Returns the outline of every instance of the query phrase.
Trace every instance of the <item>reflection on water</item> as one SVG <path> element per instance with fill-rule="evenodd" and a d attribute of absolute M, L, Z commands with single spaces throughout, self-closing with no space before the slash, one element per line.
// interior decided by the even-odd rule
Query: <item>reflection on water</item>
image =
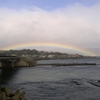
<path fill-rule="evenodd" d="M 1 69 L 0 74 L 0 84 L 6 84 L 14 78 L 14 76 L 18 70 L 19 69 Z"/>

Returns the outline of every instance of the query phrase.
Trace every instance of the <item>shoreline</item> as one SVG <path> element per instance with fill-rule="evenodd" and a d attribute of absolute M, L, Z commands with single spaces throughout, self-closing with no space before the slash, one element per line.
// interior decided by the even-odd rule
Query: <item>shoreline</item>
<path fill-rule="evenodd" d="M 48 65 L 57 66 L 72 66 L 85 65 L 98 65 L 95 63 L 61 63 L 63 64 L 59 63 L 61 64 L 56 63 L 54 64 L 37 64 L 37 66 L 44 66 Z"/>

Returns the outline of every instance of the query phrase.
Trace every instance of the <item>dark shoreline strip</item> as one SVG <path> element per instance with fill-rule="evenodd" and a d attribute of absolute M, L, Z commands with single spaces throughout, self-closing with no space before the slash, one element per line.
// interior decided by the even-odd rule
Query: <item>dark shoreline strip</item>
<path fill-rule="evenodd" d="M 68 63 L 66 64 L 37 64 L 37 66 L 47 65 L 58 66 L 72 66 L 85 65 L 96 65 L 96 63 Z"/>

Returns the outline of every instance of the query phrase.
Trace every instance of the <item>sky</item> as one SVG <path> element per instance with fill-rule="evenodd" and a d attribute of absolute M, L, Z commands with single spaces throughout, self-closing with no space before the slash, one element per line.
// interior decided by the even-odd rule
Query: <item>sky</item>
<path fill-rule="evenodd" d="M 26 48 L 53 51 L 58 51 L 72 53 L 82 53 L 78 51 L 79 49 L 83 50 L 83 49 L 94 54 L 98 56 L 100 56 L 100 0 L 0 0 L 0 49 L 22 49 Z M 48 46 L 42 46 L 43 43 L 54 44 L 60 44 L 59 48 L 55 46 L 55 47 L 50 45 L 50 47 Z M 32 44 L 40 43 L 40 46 L 29 46 L 28 45 Z M 74 48 L 80 48 L 75 50 L 71 48 L 67 49 L 67 47 L 71 47 L 70 46 Z M 60 45 L 67 45 L 65 49 Z M 29 44 L 27 45 L 25 45 L 25 44 Z"/>

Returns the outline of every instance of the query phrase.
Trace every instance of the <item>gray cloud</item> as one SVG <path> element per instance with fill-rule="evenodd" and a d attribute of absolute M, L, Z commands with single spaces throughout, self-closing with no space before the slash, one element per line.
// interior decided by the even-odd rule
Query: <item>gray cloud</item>
<path fill-rule="evenodd" d="M 77 46 L 88 49 L 91 51 L 95 52 L 100 53 L 98 48 L 99 48 L 100 38 L 100 4 L 95 5 L 90 7 L 85 7 L 84 5 L 76 4 L 74 5 L 68 6 L 64 8 L 57 9 L 52 11 L 46 11 L 42 9 L 35 7 L 34 7 L 30 10 L 31 9 L 26 9 L 24 8 L 18 11 L 11 9 L 4 8 L 0 8 L 0 48 L 6 47 L 12 45 L 20 44 L 31 42 L 35 43 L 36 42 L 53 42 L 65 44 L 69 44 Z M 96 49 L 89 49 L 93 47 Z"/>

